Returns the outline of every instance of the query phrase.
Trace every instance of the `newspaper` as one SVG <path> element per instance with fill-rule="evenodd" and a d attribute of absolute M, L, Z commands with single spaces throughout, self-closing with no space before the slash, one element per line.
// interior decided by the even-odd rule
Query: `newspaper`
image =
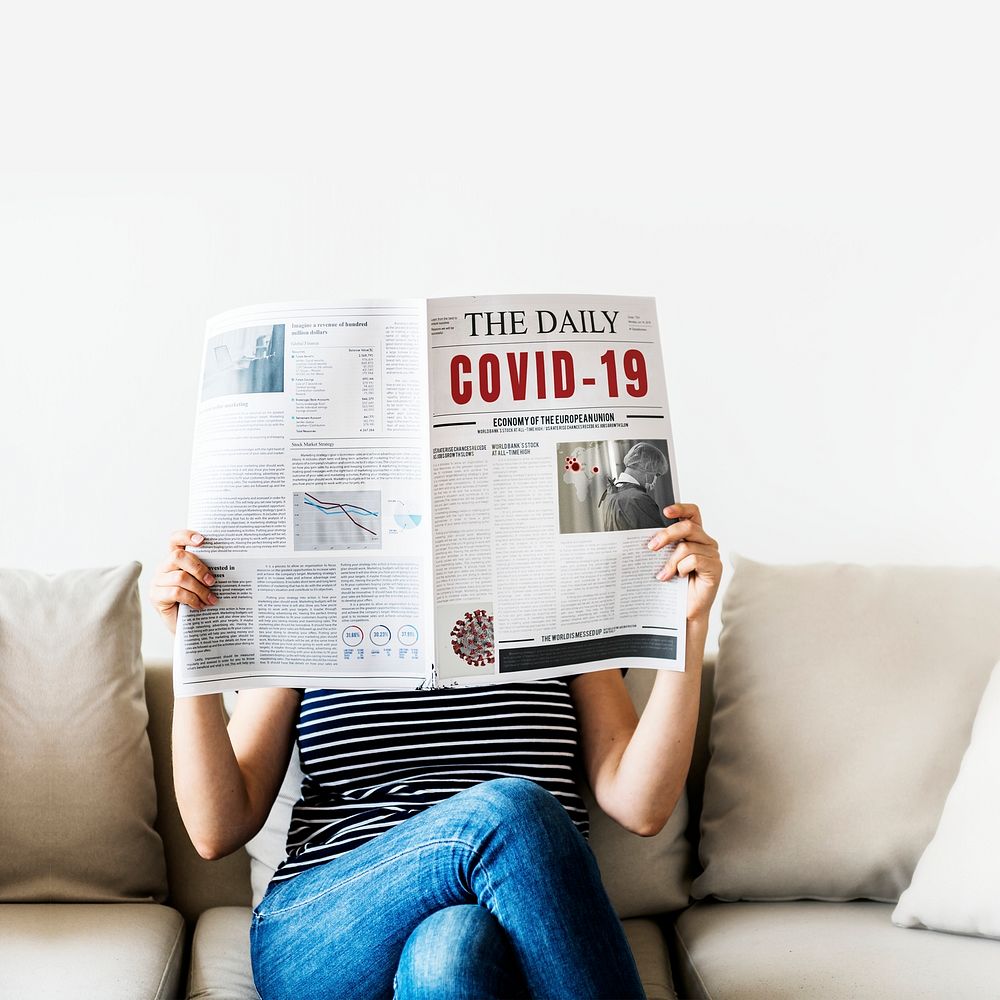
<path fill-rule="evenodd" d="M 407 689 L 479 685 L 562 676 L 616 667 L 684 670 L 686 579 L 656 580 L 670 550 L 650 551 L 646 544 L 678 493 L 663 362 L 654 299 L 587 295 L 518 296 L 275 304 L 237 309 L 207 323 L 192 458 L 188 526 L 206 536 L 197 553 L 215 575 L 218 604 L 200 611 L 180 606 L 174 653 L 174 688 L 179 696 L 255 687 Z"/>

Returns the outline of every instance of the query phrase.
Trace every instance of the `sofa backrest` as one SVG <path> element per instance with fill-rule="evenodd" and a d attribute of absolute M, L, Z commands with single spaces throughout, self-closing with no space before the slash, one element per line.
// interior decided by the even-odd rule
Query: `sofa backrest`
<path fill-rule="evenodd" d="M 156 828 L 163 840 L 170 893 L 167 902 L 191 922 L 206 909 L 217 906 L 251 906 L 250 863 L 246 850 L 242 848 L 227 857 L 208 862 L 199 856 L 190 841 L 177 807 L 173 784 L 171 749 L 171 733 L 173 702 L 172 669 L 170 662 L 146 661 L 146 701 L 149 709 L 149 736 L 153 755 L 158 804 Z M 688 835 L 694 848 L 696 862 L 698 824 L 708 752 L 708 733 L 711 714 L 714 661 L 706 658 L 702 681 L 702 701 L 688 786 L 690 817 Z"/>

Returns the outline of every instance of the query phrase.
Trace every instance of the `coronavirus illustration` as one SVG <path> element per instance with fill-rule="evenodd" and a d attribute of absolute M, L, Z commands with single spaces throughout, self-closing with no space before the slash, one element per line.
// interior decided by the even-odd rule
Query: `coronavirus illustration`
<path fill-rule="evenodd" d="M 494 663 L 494 616 L 483 609 L 476 609 L 465 613 L 463 617 L 457 620 L 450 634 L 453 651 L 460 658 L 471 666 L 486 666 Z"/>

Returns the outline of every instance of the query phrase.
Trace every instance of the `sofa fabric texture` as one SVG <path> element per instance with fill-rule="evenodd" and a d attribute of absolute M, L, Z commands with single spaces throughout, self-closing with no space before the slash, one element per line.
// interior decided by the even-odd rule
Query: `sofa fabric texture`
<path fill-rule="evenodd" d="M 1000 654 L 1000 570 L 981 568 L 866 567 L 847 565 L 769 566 L 739 558 L 724 601 L 699 849 L 703 872 L 693 881 L 692 896 L 732 900 L 867 899 L 895 902 L 909 883 L 919 857 L 931 839 L 968 742 L 974 716 L 991 669 Z"/>
<path fill-rule="evenodd" d="M 73 571 L 54 576 L 16 570 L 0 570 L 0 886 L 0 902 L 87 902 L 164 901 L 167 890 L 163 845 L 155 829 L 156 797 L 140 651 L 141 623 L 137 581 L 141 566 L 134 562 L 119 567 Z"/>
<path fill-rule="evenodd" d="M 725 903 L 703 900 L 687 910 L 677 919 L 674 975 L 679 996 L 703 1000 L 813 1000 L 992 1000 L 1000 995 L 1000 946 L 997 942 L 900 928 L 890 923 L 891 904 L 863 901 L 830 903 L 818 901 Z"/>
<path fill-rule="evenodd" d="M 0 904 L 0 996 L 7 1000 L 175 1000 L 183 995 L 182 969 L 185 962 L 185 923 L 181 915 L 169 907 L 153 903 Z"/>
<path fill-rule="evenodd" d="M 891 918 L 899 925 L 1000 939 L 1000 662 L 994 668 L 976 716 L 970 745 L 964 756 L 958 778 L 949 793 L 935 836 L 920 858 L 912 881 L 901 897 Z"/>

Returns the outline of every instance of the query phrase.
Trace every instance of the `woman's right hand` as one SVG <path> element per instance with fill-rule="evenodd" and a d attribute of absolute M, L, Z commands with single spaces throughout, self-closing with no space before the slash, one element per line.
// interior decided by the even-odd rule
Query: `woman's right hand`
<path fill-rule="evenodd" d="M 200 546 L 204 541 L 204 535 L 185 529 L 174 533 L 170 536 L 168 558 L 159 568 L 152 582 L 149 597 L 151 602 L 171 632 L 175 632 L 179 604 L 183 603 L 196 610 L 217 604 L 218 598 L 209 589 L 215 582 L 214 574 L 192 553 L 187 551 L 185 546 Z"/>

